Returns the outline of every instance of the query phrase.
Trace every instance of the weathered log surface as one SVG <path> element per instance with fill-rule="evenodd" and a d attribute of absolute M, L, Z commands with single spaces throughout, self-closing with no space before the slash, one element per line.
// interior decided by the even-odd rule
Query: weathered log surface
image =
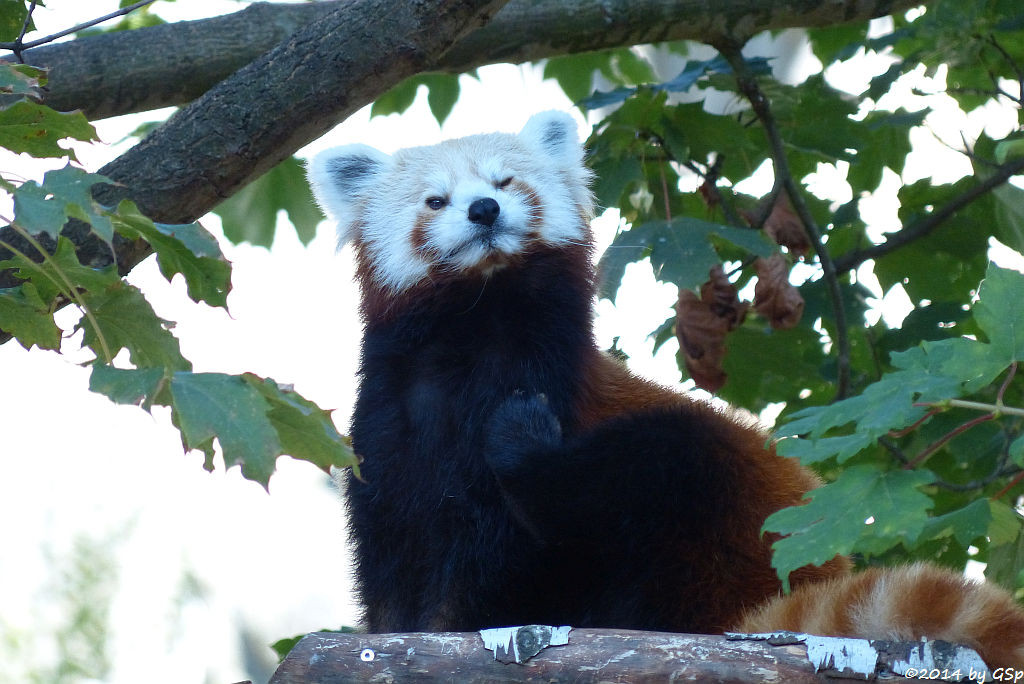
<path fill-rule="evenodd" d="M 492 651 L 487 650 L 479 633 L 392 634 L 388 635 L 315 633 L 307 636 L 294 648 L 271 680 L 271 684 L 361 681 L 399 682 L 432 680 L 462 682 L 521 681 L 525 682 L 672 681 L 679 679 L 696 682 L 819 682 L 802 646 L 769 647 L 757 642 L 731 642 L 720 636 L 666 634 L 621 630 L 573 629 L 567 646 L 550 646 L 523 664 L 499 662 Z"/>
<path fill-rule="evenodd" d="M 371 681 L 380 682 L 442 681 L 459 682 L 643 682 L 682 681 L 708 683 L 784 682 L 797 684 L 826 681 L 873 681 L 893 678 L 893 667 L 903 673 L 908 663 L 931 673 L 963 667 L 961 679 L 966 681 L 970 664 L 984 668 L 974 651 L 938 642 L 905 644 L 801 635 L 767 641 L 759 639 L 602 629 L 570 629 L 566 644 L 542 647 L 554 629 L 545 627 L 509 628 L 510 638 L 500 630 L 464 633 L 359 634 L 312 633 L 301 640 L 280 666 L 269 684 L 286 684 Z M 511 652 L 516 641 L 524 650 L 517 663 Z M 808 654 L 822 659 L 822 643 L 828 653 L 817 668 Z M 496 633 L 498 643 L 510 643 L 507 651 L 494 647 Z M 565 643 L 564 638 L 551 643 Z"/>

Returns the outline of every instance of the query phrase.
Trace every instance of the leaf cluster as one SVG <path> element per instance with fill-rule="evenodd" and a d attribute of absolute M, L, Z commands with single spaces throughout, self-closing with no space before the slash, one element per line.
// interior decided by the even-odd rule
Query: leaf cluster
<path fill-rule="evenodd" d="M 227 309 L 231 270 L 214 237 L 199 224 L 171 225 L 152 222 L 127 200 L 114 207 L 101 205 L 93 196 L 93 188 L 111 181 L 69 163 L 45 174 L 41 182 L 0 178 L 0 188 L 11 197 L 14 211 L 0 244 L 0 268 L 13 274 L 13 285 L 0 289 L 0 328 L 25 347 L 70 352 L 76 339 L 94 355 L 90 388 L 119 403 L 168 407 L 186 450 L 197 449 L 206 454 L 206 468 L 212 468 L 217 441 L 227 467 L 239 464 L 244 476 L 267 486 L 278 455 L 287 454 L 323 468 L 353 466 L 357 463 L 346 440 L 337 432 L 328 413 L 289 388 L 251 374 L 195 373 L 189 360 L 183 356 L 171 322 L 158 317 L 140 289 L 124 280 L 114 264 L 98 267 L 83 261 L 65 232 L 72 223 L 84 226 L 113 253 L 115 241 L 143 242 L 151 248 L 166 280 L 182 276 L 191 300 Z M 0 109 L 0 145 L 38 157 L 71 157 L 58 143 L 68 138 L 94 140 L 95 132 L 80 114 L 63 115 L 31 100 L 34 91 L 46 74 L 33 68 L 0 64 L 0 83 L 15 99 Z M 83 313 L 71 331 L 60 329 L 53 314 L 68 303 Z M 286 162 L 269 180 L 278 182 L 301 173 L 295 162 Z M 320 215 L 308 210 L 296 223 L 308 232 Z M 265 195 L 262 208 L 289 201 L 285 192 Z M 238 212 L 247 200 L 242 196 L 230 210 Z M 5 123 L 16 119 L 20 123 L 4 128 Z"/>
<path fill-rule="evenodd" d="M 830 484 L 812 493 L 806 505 L 778 512 L 764 529 L 777 537 L 775 563 L 783 580 L 797 567 L 849 553 L 864 563 L 919 557 L 962 568 L 968 559 L 986 562 L 991 579 L 1024 590 L 1024 521 L 1014 503 L 1024 494 L 1021 429 L 1024 390 L 1015 372 L 1020 354 L 1019 274 L 989 265 L 992 241 L 1024 253 L 1024 194 L 1019 181 L 1024 161 L 1024 8 L 1000 0 L 936 1 L 920 11 L 894 18 L 891 30 L 869 35 L 867 23 L 810 30 L 807 39 L 824 68 L 796 85 L 777 78 L 778 59 L 722 44 L 719 57 L 677 59 L 676 75 L 659 80 L 655 69 L 668 53 L 688 54 L 680 44 L 552 61 L 547 70 L 582 108 L 601 116 L 588 143 L 599 205 L 617 208 L 624 223 L 601 261 L 600 296 L 614 300 L 627 264 L 648 259 L 656 278 L 680 287 L 678 314 L 650 333 L 656 345 L 680 338 L 680 372 L 730 402 L 757 411 L 782 403 L 779 451 L 817 468 Z M 904 179 L 913 136 L 933 135 L 932 105 L 945 97 L 966 113 L 983 105 L 1015 112 L 1017 125 L 1007 132 L 990 129 L 954 145 L 973 171 L 956 182 Z M 789 279 L 803 305 L 784 308 L 792 327 L 773 325 L 771 309 L 784 293 L 785 272 L 759 306 L 769 256 L 794 267 Z M 860 93 L 839 89 L 833 75 L 870 53 L 889 62 Z M 909 311 L 899 323 L 872 313 L 878 294 L 864 285 L 874 276 L 884 293 L 899 292 L 909 298 Z M 900 227 L 880 238 L 867 213 L 877 194 L 897 197 L 889 221 Z M 724 307 L 716 297 L 738 290 L 740 299 Z M 592 90 L 595 71 L 615 88 Z M 822 175 L 840 179 L 831 189 L 820 187 Z M 749 195 L 747 187 L 772 187 Z"/>
<path fill-rule="evenodd" d="M 1024 318 L 1014 297 L 1024 289 L 1024 274 L 990 265 L 972 312 L 979 338 L 955 337 L 927 342 L 890 356 L 893 369 L 865 388 L 860 395 L 827 405 L 806 408 L 794 414 L 782 429 L 785 436 L 803 435 L 804 439 L 786 438 L 777 444 L 779 454 L 798 457 L 806 464 L 827 464 L 838 473 L 834 481 L 810 493 L 809 504 L 781 511 L 766 519 L 764 530 L 786 535 L 775 543 L 774 561 L 782 577 L 809 561 L 819 563 L 838 553 L 880 557 L 896 549 L 932 555 L 952 564 L 965 563 L 969 544 L 980 547 L 971 557 L 987 562 L 997 576 L 1018 574 L 1021 569 L 1000 560 L 1001 547 L 1018 542 L 1020 519 L 1003 500 L 1010 476 L 1019 482 L 1024 471 L 1024 391 L 1012 382 L 1018 364 L 1024 357 Z"/>

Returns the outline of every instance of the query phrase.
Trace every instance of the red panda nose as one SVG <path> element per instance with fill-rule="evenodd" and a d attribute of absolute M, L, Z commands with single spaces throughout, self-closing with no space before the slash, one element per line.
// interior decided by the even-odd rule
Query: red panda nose
<path fill-rule="evenodd" d="M 499 204 L 493 198 L 483 198 L 475 200 L 471 203 L 468 209 L 468 218 L 470 222 L 487 227 L 492 227 L 500 212 Z"/>

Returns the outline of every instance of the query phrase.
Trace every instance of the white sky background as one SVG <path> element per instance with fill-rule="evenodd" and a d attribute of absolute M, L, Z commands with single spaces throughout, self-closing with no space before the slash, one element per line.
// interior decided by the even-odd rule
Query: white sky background
<path fill-rule="evenodd" d="M 110 642 L 113 682 L 230 682 L 249 677 L 238 654 L 238 630 L 251 631 L 256 645 L 315 629 L 355 623 L 356 613 L 350 593 L 341 504 L 324 474 L 310 465 L 281 458 L 267 494 L 260 485 L 244 480 L 237 469 L 205 473 L 200 454 L 184 455 L 165 410 L 145 411 L 115 404 L 88 391 L 88 371 L 51 352 L 26 352 L 14 342 L 0 346 L 0 417 L 0 525 L 0 680 L 21 681 L 32 668 L 47 665 L 56 651 L 50 636 L 62 622 L 55 569 L 63 566 L 76 538 L 108 539 L 118 573 Z M 333 228 L 323 223 L 313 243 L 304 249 L 282 217 L 273 250 L 220 243 L 234 267 L 230 314 L 190 302 L 180 279 L 168 285 L 150 258 L 130 275 L 162 317 L 177 321 L 175 332 L 197 371 L 252 372 L 289 384 L 324 408 L 334 408 L 337 426 L 345 431 L 353 401 L 359 330 L 349 254 L 335 255 Z M 480 69 L 481 81 L 463 77 L 461 98 L 443 129 L 438 127 L 421 96 L 406 115 L 373 119 L 365 109 L 301 153 L 305 158 L 326 146 L 362 141 L 387 151 L 469 133 L 519 129 L 532 112 L 572 107 L 559 88 L 532 69 L 501 65 Z M 670 315 L 676 288 L 655 283 L 646 265 L 629 268 L 616 306 L 600 302 L 599 343 L 607 346 L 618 335 L 636 371 L 671 383 L 678 380 L 672 341 L 652 360 L 646 335 Z M 128 147 L 121 138 L 152 114 L 96 122 L 105 146 L 75 145 L 78 158 L 92 172 Z M 116 1 L 52 0 L 35 14 L 43 33 L 112 11 Z M 170 20 L 239 10 L 241 3 L 158 3 L 157 13 Z M 39 179 L 45 167 L 9 155 L 0 157 L 0 169 Z M 951 169 L 949 181 L 967 172 L 959 155 L 948 152 L 939 165 Z M 1004 116 L 994 112 L 989 121 L 946 121 L 948 130 L 975 130 Z M 934 157 L 911 162 L 907 175 L 919 177 L 938 167 Z M 879 226 L 892 229 L 892 197 L 876 210 Z M 602 245 L 611 239 L 616 223 L 613 217 L 597 226 Z M 211 214 L 200 222 L 219 237 L 219 220 Z M 836 188 L 834 180 L 822 173 L 822 186 Z M 862 68 L 843 79 L 866 78 Z M 574 110 L 585 138 L 588 127 Z M 62 325 L 75 317 L 65 309 Z"/>

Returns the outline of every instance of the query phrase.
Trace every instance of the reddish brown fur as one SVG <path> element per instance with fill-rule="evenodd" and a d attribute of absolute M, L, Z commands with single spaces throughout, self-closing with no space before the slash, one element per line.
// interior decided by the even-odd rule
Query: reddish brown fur
<path fill-rule="evenodd" d="M 535 190 L 530 185 L 518 180 L 514 180 L 510 185 L 510 190 L 516 191 L 525 196 L 527 204 L 529 204 L 531 215 L 528 224 L 530 231 L 533 235 L 539 235 L 544 222 L 544 216 L 543 205 Z"/>
<path fill-rule="evenodd" d="M 972 645 L 990 666 L 1024 666 L 1024 613 L 1008 594 L 993 586 L 975 584 L 950 571 L 925 565 L 888 569 L 870 569 L 850 575 L 851 561 L 839 556 L 821 567 L 807 566 L 790 575 L 794 592 L 757 608 L 767 596 L 779 596 L 782 587 L 770 565 L 772 536 L 759 534 L 763 519 L 780 508 L 801 503 L 804 493 L 821 484 L 815 475 L 792 460 L 776 456 L 760 430 L 712 407 L 631 374 L 621 363 L 599 352 L 588 363 L 589 370 L 576 408 L 579 425 L 585 429 L 620 414 L 672 406 L 699 415 L 708 430 L 722 434 L 722 459 L 733 459 L 740 489 L 760 494 L 737 502 L 733 520 L 717 542 L 726 547 L 751 549 L 746 563 L 711 566 L 701 590 L 720 595 L 711 599 L 723 609 L 713 620 L 722 630 L 757 631 L 785 630 L 854 637 L 916 639 L 925 636 Z M 884 606 L 882 625 L 873 622 L 861 607 L 876 601 Z M 686 557 L 716 558 L 717 548 L 681 548 Z M 752 612 L 743 620 L 731 610 L 737 601 Z M 876 597 L 881 581 L 885 591 Z"/>
<path fill-rule="evenodd" d="M 929 565 L 919 564 L 894 568 L 873 568 L 824 583 L 803 585 L 788 596 L 779 597 L 747 615 L 735 629 L 746 632 L 785 630 L 852 637 L 916 640 L 924 636 L 974 647 L 990 667 L 1024 667 L 1024 613 L 1008 594 L 994 586 L 972 582 L 957 573 Z"/>
<path fill-rule="evenodd" d="M 924 634 L 935 634 L 954 621 L 960 604 L 949 597 L 961 595 L 964 583 L 962 577 L 942 574 L 929 581 L 905 582 L 901 591 L 893 596 L 892 611 L 893 623 L 898 625 L 913 624 Z M 935 583 L 945 586 L 947 590 L 939 595 L 935 594 Z M 937 600 L 942 596 L 946 600 Z"/>
<path fill-rule="evenodd" d="M 362 291 L 361 310 L 364 321 L 390 321 L 396 314 L 409 306 L 431 301 L 436 295 L 438 287 L 448 282 L 463 280 L 475 273 L 483 286 L 487 270 L 496 266 L 514 267 L 534 252 L 550 248 L 539 238 L 531 236 L 528 243 L 521 253 L 512 255 L 494 254 L 483 260 L 470 269 L 463 269 L 457 272 L 445 268 L 443 264 L 435 262 L 431 265 L 428 278 L 401 291 L 394 291 L 380 284 L 374 276 L 374 265 L 365 242 L 357 240 L 354 244 L 356 267 L 356 277 Z M 583 244 L 574 244 L 561 248 L 577 255 L 573 262 L 581 265 L 577 272 L 565 276 L 587 280 L 592 277 L 589 264 L 591 259 L 590 233 L 587 229 L 582 238 Z M 427 246 L 422 256 L 429 259 L 437 259 L 436 251 Z"/>
<path fill-rule="evenodd" d="M 652 382 L 635 377 L 620 362 L 597 352 L 587 365 L 589 370 L 582 388 L 576 414 L 581 428 L 585 429 L 620 414 L 652 409 L 673 407 L 697 415 L 709 431 L 721 434 L 722 451 L 719 457 L 732 460 L 739 490 L 760 493 L 736 503 L 731 522 L 712 546 L 702 547 L 689 546 L 679 551 L 687 557 L 719 558 L 719 546 L 750 550 L 738 564 L 735 557 L 708 565 L 706 580 L 701 583 L 703 596 L 719 608 L 718 613 L 708 616 L 709 623 L 721 630 L 727 629 L 739 619 L 742 610 L 751 608 L 780 591 L 782 585 L 771 566 L 771 538 L 761 535 L 760 528 L 765 518 L 776 510 L 800 503 L 804 493 L 821 484 L 815 476 L 792 460 L 779 457 L 766 444 L 766 435 L 751 425 L 743 425 L 734 417 Z M 850 564 L 846 558 L 838 557 L 820 567 L 808 566 L 795 571 L 791 578 L 794 585 L 823 580 L 848 572 Z M 764 482 L 774 483 L 770 490 L 763 486 Z"/>
<path fill-rule="evenodd" d="M 429 250 L 428 245 L 428 231 L 431 221 L 431 216 L 427 214 L 427 210 L 421 210 L 413 227 L 410 237 L 410 241 L 415 250 L 420 254 L 427 255 Z"/>

